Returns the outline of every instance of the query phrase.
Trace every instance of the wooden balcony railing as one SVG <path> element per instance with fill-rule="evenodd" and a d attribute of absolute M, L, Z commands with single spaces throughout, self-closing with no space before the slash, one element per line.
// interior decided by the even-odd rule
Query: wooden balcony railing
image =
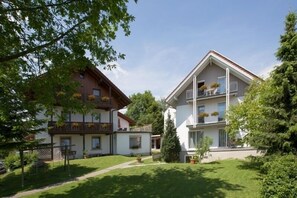
<path fill-rule="evenodd" d="M 58 126 L 57 122 L 51 121 L 49 122 L 48 123 L 48 132 L 51 134 L 96 134 L 111 133 L 112 131 L 112 124 L 110 123 L 102 123 L 82 122 L 64 122 L 63 124 L 59 124 Z"/>

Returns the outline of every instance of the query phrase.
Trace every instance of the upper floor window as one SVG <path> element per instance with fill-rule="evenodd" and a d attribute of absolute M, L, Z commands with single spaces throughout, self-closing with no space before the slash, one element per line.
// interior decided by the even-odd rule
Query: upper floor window
<path fill-rule="evenodd" d="M 62 110 L 61 114 L 62 118 L 65 122 L 71 122 L 71 113 L 69 112 L 63 112 Z"/>
<path fill-rule="evenodd" d="M 226 77 L 224 76 L 220 77 L 218 77 L 218 81 L 219 85 L 218 90 L 217 90 L 219 94 L 222 94 L 226 92 Z"/>
<path fill-rule="evenodd" d="M 101 113 L 92 113 L 92 122 L 99 122 L 100 124 L 101 120 Z"/>
<path fill-rule="evenodd" d="M 85 74 L 82 72 L 80 74 L 80 79 L 84 79 Z"/>
<path fill-rule="evenodd" d="M 222 121 L 226 118 L 225 117 L 226 103 L 225 102 L 221 103 L 218 103 L 218 113 L 219 113 L 218 117 L 218 121 Z"/>
<path fill-rule="evenodd" d="M 205 110 L 205 106 L 203 105 L 204 106 L 199 106 L 197 107 L 198 119 L 198 123 L 204 123 L 204 116 L 205 118 L 204 114 Z"/>

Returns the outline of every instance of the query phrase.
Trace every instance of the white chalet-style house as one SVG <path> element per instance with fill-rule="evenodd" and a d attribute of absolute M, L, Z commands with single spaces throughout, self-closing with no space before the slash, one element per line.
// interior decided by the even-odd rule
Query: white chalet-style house
<path fill-rule="evenodd" d="M 176 109 L 175 116 L 177 135 L 179 136 L 182 149 L 181 155 L 181 161 L 186 161 L 186 157 L 194 153 L 196 145 L 203 136 L 209 136 L 214 141 L 210 148 L 213 150 L 226 150 L 231 146 L 231 142 L 226 134 L 225 127 L 228 121 L 225 118 L 225 113 L 231 104 L 236 104 L 242 100 L 246 89 L 253 79 L 260 78 L 236 63 L 215 51 L 209 51 L 208 53 L 198 64 L 173 91 L 166 99 L 166 102 L 172 107 Z"/>
<path fill-rule="evenodd" d="M 64 112 L 62 107 L 57 102 L 56 109 L 57 115 L 61 115 L 65 118 L 65 122 L 58 125 L 58 116 L 54 116 L 46 117 L 42 112 L 38 117 L 49 121 L 43 126 L 49 130 L 40 133 L 35 136 L 36 139 L 44 139 L 43 143 L 50 144 L 51 148 L 43 154 L 44 158 L 51 159 L 57 159 L 63 155 L 63 149 L 58 146 L 74 145 L 70 147 L 71 155 L 76 158 L 82 158 L 84 153 L 91 156 L 118 154 L 126 155 L 135 154 L 151 154 L 151 132 L 139 131 L 138 132 L 130 131 L 130 125 L 135 121 L 117 111 L 131 103 L 130 99 L 102 73 L 97 68 L 88 68 L 83 72 L 78 72 L 73 74 L 73 79 L 81 84 L 73 97 L 86 103 L 93 103 L 95 108 L 86 114 L 70 112 Z"/>

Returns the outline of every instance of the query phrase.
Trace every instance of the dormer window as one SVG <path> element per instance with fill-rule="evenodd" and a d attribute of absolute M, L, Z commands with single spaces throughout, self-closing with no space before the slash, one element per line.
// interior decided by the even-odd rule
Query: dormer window
<path fill-rule="evenodd" d="M 80 74 L 80 79 L 84 79 L 84 75 L 85 75 L 82 71 Z"/>

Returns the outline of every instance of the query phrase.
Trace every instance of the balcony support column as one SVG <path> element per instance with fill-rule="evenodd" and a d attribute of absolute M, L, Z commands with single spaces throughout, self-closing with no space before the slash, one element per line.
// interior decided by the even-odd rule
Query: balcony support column
<path fill-rule="evenodd" d="M 226 110 L 225 112 L 227 113 L 229 109 L 230 97 L 230 77 L 229 68 L 226 68 Z M 226 119 L 226 124 L 228 124 L 228 119 Z"/>
<path fill-rule="evenodd" d="M 197 99 L 196 101 L 197 93 L 197 82 L 196 75 L 194 75 L 193 78 L 193 128 L 196 128 L 197 120 Z"/>
<path fill-rule="evenodd" d="M 82 134 L 83 138 L 83 154 L 85 150 L 85 134 Z"/>

